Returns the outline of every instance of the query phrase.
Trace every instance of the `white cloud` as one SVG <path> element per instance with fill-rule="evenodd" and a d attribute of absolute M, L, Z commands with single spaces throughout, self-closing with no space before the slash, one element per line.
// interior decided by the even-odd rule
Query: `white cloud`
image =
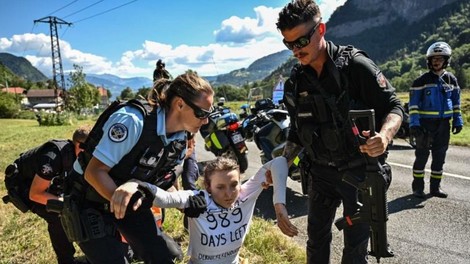
<path fill-rule="evenodd" d="M 329 19 L 331 15 L 336 9 L 338 7 L 344 5 L 344 2 L 345 4 L 346 0 L 321 0 L 318 5 L 322 14 L 323 20 L 325 22 L 327 22 Z"/>
<path fill-rule="evenodd" d="M 222 21 L 221 29 L 213 31 L 217 42 L 222 42 L 245 43 L 257 38 L 262 38 L 266 36 L 270 36 L 274 34 L 278 34 L 275 24 L 276 23 L 278 14 L 281 8 L 272 8 L 264 6 L 255 7 L 256 18 L 247 17 L 243 18 L 233 16 L 226 20 Z"/>
<path fill-rule="evenodd" d="M 282 37 L 275 26 L 280 8 L 274 8 L 263 6 L 254 7 L 255 17 L 239 17 L 233 16 L 222 21 L 219 29 L 214 31 L 215 43 L 199 46 L 191 46 L 185 45 L 173 46 L 169 44 L 145 40 L 139 49 L 124 51 L 119 61 L 112 61 L 102 56 L 74 49 L 70 43 L 61 40 L 60 45 L 64 73 L 73 69 L 73 64 L 77 64 L 83 67 L 83 72 L 97 74 L 108 73 L 123 77 L 129 77 L 144 76 L 150 78 L 155 67 L 155 62 L 159 59 L 163 59 L 168 70 L 175 76 L 184 72 L 189 69 L 197 71 L 200 75 L 207 76 L 226 73 L 236 69 L 247 67 L 255 60 L 262 57 L 286 49 L 281 41 Z M 14 36 L 10 38 L 0 38 L 0 52 L 6 52 L 25 57 L 36 67 L 48 76 L 52 75 L 52 66 L 50 50 L 50 37 L 44 34 L 24 34 Z M 327 0 L 319 3 L 325 22 L 337 6 L 344 4 L 345 0 Z"/>

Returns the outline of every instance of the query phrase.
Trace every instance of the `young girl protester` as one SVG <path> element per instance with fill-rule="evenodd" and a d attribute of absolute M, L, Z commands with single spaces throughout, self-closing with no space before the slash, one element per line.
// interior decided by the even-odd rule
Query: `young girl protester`
<path fill-rule="evenodd" d="M 141 206 L 151 206 L 153 200 L 153 205 L 160 207 L 173 208 L 186 208 L 185 212 L 189 217 L 189 228 L 190 238 L 188 252 L 190 263 L 196 264 L 209 263 L 239 263 L 239 252 L 250 226 L 256 201 L 265 186 L 272 182 L 274 188 L 273 200 L 279 227 L 284 234 L 291 237 L 297 235 L 298 229 L 290 223 L 285 205 L 285 196 L 288 167 L 286 159 L 282 157 L 278 157 L 263 165 L 257 173 L 242 184 L 241 182 L 239 168 L 235 160 L 224 158 L 219 158 L 207 164 L 204 171 L 204 180 L 205 190 L 188 190 L 172 192 L 167 192 L 151 184 L 135 180 L 129 181 L 117 188 L 111 199 L 111 210 L 117 219 L 123 218 L 128 210 L 136 210 Z"/>

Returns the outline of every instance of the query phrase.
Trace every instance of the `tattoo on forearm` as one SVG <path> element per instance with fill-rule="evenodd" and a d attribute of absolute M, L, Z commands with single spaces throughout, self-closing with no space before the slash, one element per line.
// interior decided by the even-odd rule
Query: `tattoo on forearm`
<path fill-rule="evenodd" d="M 289 164 L 292 163 L 295 158 L 299 153 L 301 151 L 302 147 L 292 142 L 288 141 L 287 140 L 283 153 L 283 157 L 285 157 Z"/>
<path fill-rule="evenodd" d="M 387 139 L 392 140 L 395 135 L 400 127 L 402 120 L 402 119 L 399 115 L 391 113 L 387 115 L 382 126 L 381 131 L 383 133 L 387 136 Z"/>

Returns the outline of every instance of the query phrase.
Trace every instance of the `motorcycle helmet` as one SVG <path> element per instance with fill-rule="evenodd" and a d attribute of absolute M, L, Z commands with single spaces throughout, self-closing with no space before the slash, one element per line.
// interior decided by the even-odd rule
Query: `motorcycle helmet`
<path fill-rule="evenodd" d="M 156 64 L 157 67 L 161 67 L 164 66 L 164 65 L 161 59 L 159 59 Z"/>
<path fill-rule="evenodd" d="M 437 56 L 443 56 L 445 60 L 442 67 L 443 69 L 447 67 L 450 62 L 451 55 L 452 51 L 450 46 L 445 42 L 434 42 L 428 49 L 426 53 L 427 63 L 429 69 L 432 69 L 432 57 Z"/>

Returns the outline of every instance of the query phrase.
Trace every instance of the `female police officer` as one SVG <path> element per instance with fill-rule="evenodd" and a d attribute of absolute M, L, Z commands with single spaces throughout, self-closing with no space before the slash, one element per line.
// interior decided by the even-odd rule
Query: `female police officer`
<path fill-rule="evenodd" d="M 146 263 L 173 263 L 173 257 L 164 240 L 160 235 L 149 207 L 130 212 L 122 219 L 116 219 L 109 211 L 109 202 L 117 186 L 133 178 L 152 183 L 167 189 L 172 185 L 175 179 L 169 171 L 183 159 L 186 145 L 186 131 L 196 133 L 203 124 L 207 123 L 213 101 L 213 91 L 208 82 L 193 73 L 187 73 L 179 76 L 173 81 L 162 79 L 156 82 L 153 93 L 148 98 L 158 98 L 152 101 L 153 109 L 146 113 L 137 107 L 126 105 L 110 115 L 102 127 L 102 135 L 92 153 L 91 159 L 85 163 L 79 159 L 74 165 L 74 170 L 84 175 L 88 188 L 82 188 L 81 193 L 85 193 L 81 208 L 82 222 L 91 224 L 86 229 L 88 236 L 78 244 L 91 263 L 126 263 L 118 233 L 122 234 L 131 246 L 135 254 Z M 163 94 L 157 95 L 155 90 L 164 90 Z M 96 212 L 100 212 L 100 216 L 96 217 Z M 83 215 L 87 216 L 83 221 Z"/>

